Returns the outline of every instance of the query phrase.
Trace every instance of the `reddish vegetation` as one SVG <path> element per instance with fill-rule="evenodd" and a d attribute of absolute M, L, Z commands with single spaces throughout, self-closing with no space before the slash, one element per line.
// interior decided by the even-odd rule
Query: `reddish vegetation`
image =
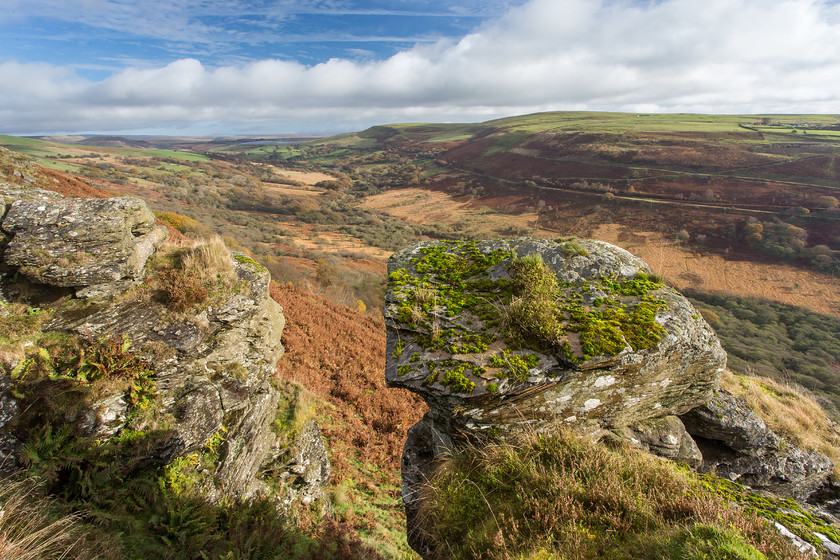
<path fill-rule="evenodd" d="M 777 173 L 803 177 L 812 177 L 830 179 L 837 179 L 837 174 L 833 166 L 837 159 L 829 156 L 816 156 L 808 158 L 803 158 L 793 161 L 773 166 L 773 172 Z"/>
<path fill-rule="evenodd" d="M 384 379 L 385 357 L 385 327 L 383 322 L 290 286 L 271 285 L 271 296 L 283 307 L 286 323 L 282 338 L 286 353 L 278 363 L 277 376 L 300 384 L 331 405 L 328 412 L 334 420 L 321 427 L 329 441 L 335 481 L 339 482 L 348 472 L 349 462 L 355 459 L 397 473 L 407 429 L 428 410 L 420 398 L 404 390 L 386 388 Z"/>
<path fill-rule="evenodd" d="M 39 187 L 59 193 L 66 197 L 77 198 L 106 198 L 114 195 L 112 193 L 96 189 L 85 183 L 73 177 L 60 172 L 39 166 L 37 167 L 43 181 L 39 183 Z"/>

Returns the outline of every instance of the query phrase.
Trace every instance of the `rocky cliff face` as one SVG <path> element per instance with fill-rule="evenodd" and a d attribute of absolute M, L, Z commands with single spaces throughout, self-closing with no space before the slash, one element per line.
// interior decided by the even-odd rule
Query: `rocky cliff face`
<path fill-rule="evenodd" d="M 154 217 L 142 200 L 128 197 L 109 199 L 65 199 L 38 189 L 11 187 L 0 190 L 4 202 L 2 279 L 4 320 L 12 321 L 19 316 L 37 317 L 35 328 L 10 338 L 4 347 L 0 431 L 6 471 L 15 469 L 19 461 L 21 445 L 30 445 L 43 426 L 71 426 L 73 436 L 96 446 L 115 445 L 132 469 L 166 467 L 171 478 L 189 480 L 189 485 L 213 501 L 277 494 L 283 504 L 324 498 L 319 488 L 329 479 L 329 464 L 319 430 L 314 423 L 280 426 L 275 419 L 289 408 L 270 379 L 283 352 L 280 337 L 285 323 L 281 307 L 268 296 L 269 273 L 245 255 L 229 254 L 220 243 L 196 247 L 164 247 L 166 228 L 155 226 Z M 49 403 L 58 383 L 69 397 Z M 81 352 L 77 358 L 67 359 L 70 350 Z"/>
<path fill-rule="evenodd" d="M 751 485 L 802 499 L 821 486 L 834 467 L 826 457 L 783 443 L 741 402 L 717 388 L 727 358 L 713 332 L 685 298 L 656 280 L 644 263 L 623 250 L 602 242 L 581 240 L 555 241 L 524 239 L 473 243 L 422 243 L 395 254 L 389 262 L 389 281 L 385 312 L 388 331 L 386 378 L 389 385 L 418 392 L 428 403 L 431 411 L 409 431 L 403 455 L 403 492 L 412 544 L 422 554 L 424 545 L 413 533 L 416 492 L 435 458 L 465 442 L 500 437 L 523 430 L 550 431 L 563 424 L 599 439 L 620 439 L 640 449 Z"/>

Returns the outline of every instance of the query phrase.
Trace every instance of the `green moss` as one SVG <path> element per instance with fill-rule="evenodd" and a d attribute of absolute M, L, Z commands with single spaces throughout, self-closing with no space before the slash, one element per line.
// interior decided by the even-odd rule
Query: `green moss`
<path fill-rule="evenodd" d="M 397 359 L 401 356 L 404 350 L 405 346 L 405 342 L 399 339 L 395 344 L 392 354 L 393 358 Z"/>
<path fill-rule="evenodd" d="M 484 352 L 488 350 L 488 343 L 486 339 L 486 335 L 478 334 L 465 334 L 458 337 L 458 342 L 450 344 L 450 349 L 453 354 L 475 354 Z"/>
<path fill-rule="evenodd" d="M 475 382 L 469 379 L 468 375 L 478 376 L 484 373 L 485 369 L 470 362 L 466 362 L 450 359 L 439 362 L 428 362 L 429 374 L 424 381 L 424 385 L 431 385 L 439 381 L 442 386 L 450 388 L 453 392 L 466 393 L 471 393 L 475 390 L 476 386 Z"/>
<path fill-rule="evenodd" d="M 199 485 L 212 483 L 212 474 L 216 469 L 220 454 L 220 448 L 225 439 L 226 429 L 222 428 L 211 436 L 201 451 L 179 457 L 163 468 L 162 480 L 176 497 L 196 490 Z"/>
<path fill-rule="evenodd" d="M 623 351 L 628 345 L 635 350 L 650 348 L 661 340 L 662 328 L 655 321 L 657 311 L 666 306 L 665 302 L 648 296 L 648 292 L 663 287 L 642 276 L 626 281 L 619 281 L 603 276 L 599 278 L 598 289 L 609 296 L 593 298 L 590 309 L 583 305 L 577 291 L 566 286 L 559 286 L 553 272 L 536 256 L 512 262 L 511 271 L 517 295 L 522 297 L 510 306 L 510 341 L 516 346 L 534 346 L 548 352 L 559 353 L 574 362 L 586 361 L 596 356 L 613 356 Z M 578 333 L 581 354 L 573 355 L 568 339 L 569 333 Z M 640 298 L 635 301 L 626 301 L 630 298 Z"/>
<path fill-rule="evenodd" d="M 501 379 L 510 379 L 517 384 L 526 381 L 531 370 L 539 365 L 539 360 L 538 356 L 534 354 L 518 355 L 512 355 L 510 350 L 505 349 L 499 356 L 491 356 L 489 363 L 490 367 L 499 368 L 504 369 L 496 376 Z"/>
<path fill-rule="evenodd" d="M 753 493 L 739 484 L 710 475 L 699 475 L 700 479 L 705 488 L 726 499 L 741 505 L 748 511 L 754 512 L 763 518 L 779 522 L 799 537 L 817 547 L 821 547 L 821 541 L 812 533 L 819 532 L 825 535 L 834 543 L 840 544 L 840 529 L 827 523 L 804 508 L 792 499 L 780 498 L 774 498 Z"/>
<path fill-rule="evenodd" d="M 454 369 L 445 372 L 444 376 L 441 382 L 442 385 L 450 387 L 454 392 L 469 393 L 473 392 L 476 385 L 466 377 L 460 369 Z"/>
<path fill-rule="evenodd" d="M 510 349 L 531 348 L 573 363 L 580 363 L 598 356 L 615 356 L 629 347 L 638 350 L 654 347 L 661 339 L 663 329 L 655 320 L 658 312 L 666 307 L 666 303 L 649 295 L 663 286 L 642 273 L 630 279 L 602 276 L 594 282 L 561 283 L 538 254 L 518 258 L 508 250 L 497 249 L 484 256 L 476 243 L 448 242 L 421 249 L 421 256 L 412 260 L 409 267 L 397 269 L 389 275 L 390 287 L 398 303 L 390 308 L 397 320 L 414 330 L 417 343 L 430 352 L 446 349 L 453 354 L 465 355 L 487 353 L 492 339 L 502 339 Z M 508 378 L 517 383 L 527 380 L 529 371 L 537 366 L 520 356 L 500 355 L 498 351 L 487 357 L 490 366 L 502 368 L 501 378 Z M 510 278 L 491 279 L 484 276 L 488 269 L 509 259 L 507 270 Z M 485 322 L 482 334 L 469 331 L 473 315 Z M 442 328 L 447 323 L 443 317 L 463 316 L 452 328 Z M 468 385 L 457 382 L 453 373 L 447 379 L 448 384 L 463 389 Z M 425 381 L 426 385 L 438 382 L 438 377 L 431 370 Z M 480 356 L 473 360 L 482 364 Z"/>
<path fill-rule="evenodd" d="M 238 264 L 248 265 L 252 267 L 256 267 L 263 268 L 259 263 L 245 254 L 241 253 L 232 253 L 232 257 Z"/>

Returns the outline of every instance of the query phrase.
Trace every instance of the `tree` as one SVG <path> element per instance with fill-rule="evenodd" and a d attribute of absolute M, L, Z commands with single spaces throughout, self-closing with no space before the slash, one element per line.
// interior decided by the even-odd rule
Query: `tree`
<path fill-rule="evenodd" d="M 816 207 L 822 209 L 828 209 L 835 208 L 840 206 L 840 202 L 836 197 L 832 196 L 821 196 L 816 199 L 815 204 Z"/>

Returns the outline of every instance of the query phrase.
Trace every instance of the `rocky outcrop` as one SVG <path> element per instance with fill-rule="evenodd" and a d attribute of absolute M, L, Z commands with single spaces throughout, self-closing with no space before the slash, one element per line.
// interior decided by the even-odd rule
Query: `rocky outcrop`
<path fill-rule="evenodd" d="M 263 489 L 256 476 L 261 464 L 266 461 L 276 439 L 270 428 L 278 406 L 279 396 L 269 380 L 283 351 L 279 340 L 285 321 L 279 305 L 268 297 L 269 272 L 249 259 L 233 259 L 239 291 L 217 305 L 196 311 L 185 317 L 174 316 L 164 303 L 152 300 L 122 301 L 100 308 L 91 306 L 91 314 L 81 315 L 77 309 L 67 314 L 59 312 L 47 328 L 103 337 L 127 337 L 135 348 L 154 348 L 169 347 L 173 351 L 147 355 L 156 372 L 155 381 L 163 403 L 162 414 L 171 414 L 174 421 L 170 435 L 158 444 L 157 460 L 164 464 L 174 456 L 187 455 L 201 450 L 214 434 L 223 433 L 224 437 L 210 495 L 213 499 L 224 497 L 248 498 Z M 109 430 L 119 430 L 119 426 L 111 426 Z"/>
<path fill-rule="evenodd" d="M 141 440 L 137 448 L 126 447 L 125 453 L 140 469 L 178 464 L 197 468 L 190 482 L 211 501 L 240 500 L 269 495 L 278 497 L 278 507 L 327 499 L 321 489 L 329 477 L 329 463 L 317 423 L 309 423 L 294 434 L 278 432 L 274 420 L 288 405 L 271 381 L 283 349 L 280 339 L 285 322 L 281 307 L 269 297 L 269 271 L 244 255 L 221 253 L 226 266 L 210 278 L 207 294 L 175 312 L 154 287 L 173 281 L 174 268 L 158 270 L 141 286 L 147 260 L 164 239 L 165 229 L 154 226 L 154 217 L 143 201 L 135 198 L 99 199 L 66 199 L 47 197 L 23 189 L 4 217 L 2 226 L 11 238 L 3 255 L 3 265 L 22 274 L 45 290 L 72 287 L 76 297 L 49 298 L 51 307 L 42 326 L 43 332 L 63 332 L 71 340 L 88 341 L 90 345 L 115 344 L 140 356 L 152 371 L 143 388 L 113 389 L 126 386 L 116 383 L 102 385 L 102 397 L 87 405 L 83 396 L 73 410 L 61 411 L 61 422 L 74 427 L 78 436 L 101 442 Z M 32 430 L 24 422 L 48 418 L 29 407 L 26 418 L 19 415 L 20 405 L 7 376 L 0 378 L 0 449 L 6 471 L 15 468 L 19 440 Z M 6 357 L 5 369 L 19 380 L 39 358 L 26 349 L 18 356 Z M 150 391 L 142 413 L 130 391 Z M 37 348 L 39 333 L 19 348 Z M 44 347 L 39 352 L 54 360 Z M 275 481 L 266 483 L 269 470 Z M 19 293 L 7 286 L 6 293 Z M 169 261 L 177 262 L 177 252 Z"/>
<path fill-rule="evenodd" d="M 142 200 L 130 197 L 107 199 L 84 199 L 44 198 L 33 193 L 29 196 L 15 191 L 0 191 L 4 200 L 16 196 L 21 198 L 11 204 L 2 221 L 2 229 L 11 237 L 3 257 L 6 264 L 19 267 L 19 272 L 34 282 L 56 286 L 75 288 L 79 297 L 90 297 L 110 295 L 126 289 L 142 278 L 145 262 L 167 236 L 165 227 L 155 225 L 155 217 Z"/>
<path fill-rule="evenodd" d="M 622 249 L 601 242 L 580 240 L 559 242 L 524 238 L 515 240 L 472 243 L 424 242 L 394 254 L 389 262 L 389 279 L 385 315 L 388 329 L 386 379 L 389 386 L 406 388 L 423 396 L 431 410 L 409 433 L 403 456 L 403 497 L 411 520 L 416 489 L 434 458 L 464 441 L 502 436 L 526 429 L 549 431 L 561 424 L 601 437 L 617 434 L 652 452 L 697 465 L 701 455 L 677 417 L 711 399 L 726 359 L 717 338 L 687 300 L 675 291 L 651 279 L 647 265 Z"/>
<path fill-rule="evenodd" d="M 683 296 L 654 280 L 645 264 L 620 248 L 596 241 L 552 241 L 525 239 L 472 243 L 422 243 L 395 254 L 390 261 L 385 315 L 388 331 L 386 377 L 389 386 L 406 388 L 423 396 L 431 410 L 409 430 L 402 458 L 402 493 L 408 520 L 409 544 L 426 558 L 430 554 L 416 525 L 418 490 L 438 457 L 466 443 L 504 437 L 523 430 L 550 431 L 564 425 L 608 443 L 615 441 L 775 495 L 803 500 L 818 490 L 830 496 L 837 494 L 826 481 L 835 466 L 822 454 L 802 450 L 776 436 L 743 401 L 718 388 L 719 375 L 725 366 L 726 356 L 713 332 Z"/>
<path fill-rule="evenodd" d="M 686 299 L 673 290 L 649 280 L 647 265 L 622 249 L 597 241 L 575 241 L 576 254 L 569 254 L 567 245 L 543 240 L 523 239 L 473 244 L 423 243 L 395 254 L 389 262 L 390 280 L 386 306 L 388 334 L 387 384 L 417 392 L 427 400 L 438 429 L 457 437 L 492 430 L 509 431 L 561 421 L 589 431 L 631 424 L 648 418 L 684 413 L 709 399 L 725 364 L 725 355 L 716 337 Z M 528 295 L 528 283 L 552 281 L 551 297 Z M 528 279 L 529 274 L 551 276 Z"/>
<path fill-rule="evenodd" d="M 763 420 L 750 410 L 744 401 L 723 390 L 718 390 L 709 401 L 682 416 L 682 421 L 702 451 L 703 461 L 700 469 L 754 488 L 769 489 L 775 493 L 801 500 L 806 499 L 825 482 L 834 469 L 832 461 L 821 453 L 805 451 L 791 443 L 784 441 L 767 427 Z"/>

